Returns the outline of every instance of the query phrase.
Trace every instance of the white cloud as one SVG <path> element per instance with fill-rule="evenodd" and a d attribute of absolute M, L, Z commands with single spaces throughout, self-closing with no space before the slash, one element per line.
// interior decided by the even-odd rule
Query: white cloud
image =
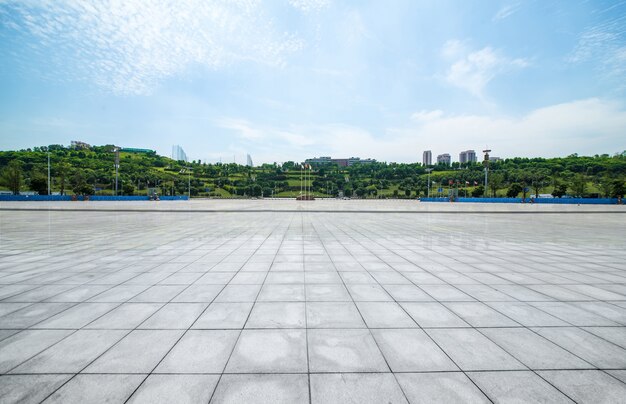
<path fill-rule="evenodd" d="M 589 28 L 581 33 L 576 46 L 567 59 L 570 63 L 577 63 L 592 62 L 600 72 L 608 76 L 626 78 L 626 32 L 623 27 L 624 21 L 624 17 L 616 19 L 612 19 L 600 25 Z"/>
<path fill-rule="evenodd" d="M 594 98 L 539 108 L 519 117 L 480 115 L 448 115 L 439 110 L 417 112 L 411 116 L 412 121 L 403 127 L 388 128 L 379 135 L 355 126 L 340 124 L 310 125 L 291 125 L 284 127 L 274 127 L 246 122 L 246 130 L 261 131 L 265 136 L 261 138 L 248 138 L 247 148 L 254 151 L 256 161 L 269 162 L 292 158 L 297 160 L 320 155 L 330 155 L 336 157 L 369 157 L 384 161 L 411 162 L 419 161 L 422 150 L 433 150 L 434 154 L 450 153 L 455 159 L 459 151 L 469 149 L 482 150 L 482 146 L 489 146 L 496 156 L 506 157 L 523 156 L 529 157 L 546 156 L 563 156 L 575 153 L 590 155 L 598 153 L 610 153 L 626 150 L 626 140 L 622 134 L 626 125 L 626 110 L 621 103 Z"/>
<path fill-rule="evenodd" d="M 278 31 L 273 20 L 262 3 L 254 0 L 184 0 L 100 1 L 80 2 L 69 0 L 36 2 L 7 1 L 0 4 L 0 13 L 11 26 L 35 37 L 34 46 L 53 54 L 56 59 L 62 60 L 57 69 L 69 68 L 68 75 L 94 83 L 117 94 L 148 94 L 165 78 L 185 72 L 190 66 L 201 65 L 215 70 L 232 64 L 249 62 L 280 66 L 284 65 L 286 56 L 302 48 L 303 42 L 294 35 Z"/>
<path fill-rule="evenodd" d="M 289 0 L 289 4 L 293 7 L 301 11 L 306 13 L 319 11 L 326 8 L 330 5 L 330 0 Z"/>
<path fill-rule="evenodd" d="M 442 48 L 441 53 L 442 56 L 447 59 L 452 59 L 460 57 L 467 52 L 467 47 L 466 43 L 457 39 L 453 39 L 445 42 Z"/>
<path fill-rule="evenodd" d="M 449 41 L 442 47 L 442 55 L 449 59 L 455 59 L 445 74 L 445 79 L 449 84 L 463 89 L 480 98 L 484 97 L 484 90 L 488 83 L 498 75 L 514 70 L 527 67 L 529 64 L 527 60 L 522 58 L 510 58 L 505 56 L 499 51 L 488 46 L 476 51 L 471 51 L 462 43 L 458 41 Z"/>
<path fill-rule="evenodd" d="M 412 120 L 420 122 L 429 121 L 433 120 L 438 119 L 443 116 L 443 111 L 441 110 L 422 110 L 412 114 L 411 117 Z"/>
<path fill-rule="evenodd" d="M 264 137 L 263 131 L 251 126 L 246 120 L 229 118 L 224 118 L 216 122 L 216 126 L 221 128 L 230 130 L 235 131 L 240 138 L 249 140 L 260 139 Z"/>
<path fill-rule="evenodd" d="M 510 3 L 512 4 L 507 4 L 501 7 L 491 20 L 494 21 L 499 21 L 507 18 L 512 15 L 518 11 L 521 5 L 520 3 Z"/>

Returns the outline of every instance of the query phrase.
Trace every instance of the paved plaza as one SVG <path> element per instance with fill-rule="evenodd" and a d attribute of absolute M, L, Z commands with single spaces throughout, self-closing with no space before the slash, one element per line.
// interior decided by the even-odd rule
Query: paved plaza
<path fill-rule="evenodd" d="M 255 201 L 241 202 L 195 201 L 188 202 L 74 203 L 7 203 L 0 205 L 0 403 L 446 403 L 531 402 L 554 403 L 626 403 L 626 214 L 623 206 L 597 207 L 445 204 L 390 201 L 361 203 L 357 201 Z"/>

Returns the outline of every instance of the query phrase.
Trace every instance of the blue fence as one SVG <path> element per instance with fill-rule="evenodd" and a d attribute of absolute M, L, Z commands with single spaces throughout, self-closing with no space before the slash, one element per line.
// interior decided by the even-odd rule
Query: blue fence
<path fill-rule="evenodd" d="M 615 198 L 535 198 L 532 202 L 542 204 L 589 204 L 594 205 L 617 204 L 618 200 Z M 524 201 L 523 198 L 457 198 L 455 202 L 491 203 L 530 203 L 531 199 L 527 197 Z M 421 198 L 421 202 L 450 202 L 449 198 Z"/>
<path fill-rule="evenodd" d="M 0 195 L 0 201 L 72 201 L 73 197 L 69 195 Z M 146 201 L 151 199 L 147 196 L 98 196 L 94 195 L 89 197 L 89 201 Z M 189 200 L 188 196 L 183 195 L 181 196 L 160 196 L 159 199 L 163 201 L 178 200 Z M 84 200 L 85 198 L 81 197 L 77 197 L 78 200 Z"/>

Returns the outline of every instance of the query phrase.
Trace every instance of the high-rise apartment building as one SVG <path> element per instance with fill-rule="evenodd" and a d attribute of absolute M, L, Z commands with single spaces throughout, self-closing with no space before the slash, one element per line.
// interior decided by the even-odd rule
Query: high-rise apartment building
<path fill-rule="evenodd" d="M 460 152 L 459 157 L 459 162 L 462 164 L 473 163 L 477 161 L 476 151 L 472 150 L 467 150 L 465 151 Z"/>
<path fill-rule="evenodd" d="M 432 164 L 432 154 L 431 150 L 427 150 L 423 152 L 423 157 L 422 164 L 425 166 L 431 166 Z"/>
<path fill-rule="evenodd" d="M 247 154 L 247 160 L 246 165 L 250 167 L 253 167 L 253 162 L 251 157 L 250 154 Z"/>
<path fill-rule="evenodd" d="M 451 165 L 451 158 L 450 154 L 446 153 L 442 154 L 437 156 L 437 164 L 450 165 Z"/>
<path fill-rule="evenodd" d="M 179 161 L 183 161 L 187 162 L 188 161 L 186 153 L 184 151 L 181 146 L 177 145 L 173 145 L 172 148 L 172 154 L 171 158 L 174 160 Z"/>

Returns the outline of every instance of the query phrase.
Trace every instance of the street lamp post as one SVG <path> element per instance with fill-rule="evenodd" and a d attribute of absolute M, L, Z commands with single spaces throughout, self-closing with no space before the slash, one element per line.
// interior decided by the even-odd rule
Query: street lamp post
<path fill-rule="evenodd" d="M 51 195 L 51 176 L 50 157 L 50 153 L 49 148 L 47 152 L 48 171 L 48 195 Z"/>
<path fill-rule="evenodd" d="M 488 181 L 489 161 L 489 153 L 492 151 L 489 149 L 485 149 L 484 151 L 483 149 L 484 157 L 484 161 L 483 161 L 485 177 L 484 180 L 484 195 L 485 197 L 489 194 L 487 194 L 488 186 Z"/>
<path fill-rule="evenodd" d="M 118 182 L 119 162 L 119 148 L 115 148 L 114 150 L 115 154 L 115 196 L 118 196 Z"/>
<path fill-rule="evenodd" d="M 428 174 L 428 181 L 427 188 L 428 198 L 430 198 L 430 189 L 431 185 L 430 178 L 431 172 L 433 169 L 431 168 L 427 168 L 426 170 Z"/>
<path fill-rule="evenodd" d="M 190 189 L 190 179 L 191 171 L 191 167 L 187 167 L 188 171 L 188 195 L 189 201 L 191 196 Z"/>

